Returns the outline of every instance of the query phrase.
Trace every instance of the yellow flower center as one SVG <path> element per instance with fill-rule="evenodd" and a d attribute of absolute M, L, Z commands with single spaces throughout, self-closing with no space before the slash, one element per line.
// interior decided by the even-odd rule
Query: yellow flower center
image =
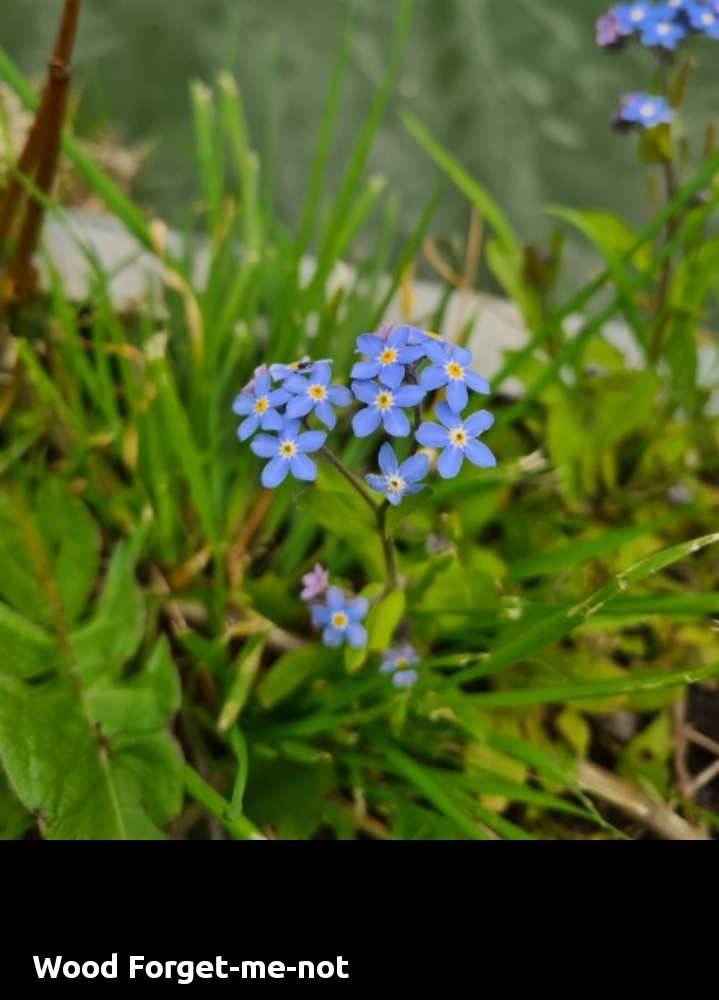
<path fill-rule="evenodd" d="M 304 362 L 300 361 L 296 361 L 289 364 L 287 367 L 294 371 L 298 371 L 303 364 Z"/>
<path fill-rule="evenodd" d="M 409 661 L 406 657 L 402 656 L 398 656 L 395 661 L 396 668 L 399 668 L 407 666 Z"/>
<path fill-rule="evenodd" d="M 255 412 L 260 415 L 266 412 L 269 406 L 267 397 L 259 397 L 255 403 Z"/>
<path fill-rule="evenodd" d="M 376 404 L 378 408 L 382 410 L 389 409 L 393 404 L 393 397 L 391 392 L 383 390 L 384 391 L 379 392 L 376 398 Z"/>
<path fill-rule="evenodd" d="M 381 353 L 379 360 L 383 365 L 387 365 L 392 363 L 396 361 L 397 354 L 396 350 L 392 348 L 387 348 Z"/>
<path fill-rule="evenodd" d="M 296 447 L 294 442 L 290 441 L 283 441 L 280 447 L 280 453 L 283 457 L 287 458 L 291 458 L 296 452 Z"/>
<path fill-rule="evenodd" d="M 467 442 L 467 435 L 463 428 L 456 428 L 450 431 L 450 439 L 453 444 L 457 446 L 464 446 Z"/>
<path fill-rule="evenodd" d="M 463 376 L 463 369 L 460 365 L 455 362 L 449 362 L 446 366 L 446 370 L 450 378 L 457 379 L 461 379 Z"/>
<path fill-rule="evenodd" d="M 326 390 L 324 386 L 318 384 L 314 384 L 310 386 L 309 395 L 314 399 L 319 401 L 324 399 L 326 394 Z"/>
<path fill-rule="evenodd" d="M 335 628 L 340 629 L 344 629 L 348 623 L 348 619 L 345 613 L 341 612 L 334 612 L 331 618 L 331 623 Z"/>
<path fill-rule="evenodd" d="M 437 333 L 430 331 L 424 331 L 426 335 L 432 338 L 437 340 L 441 339 L 440 335 Z"/>

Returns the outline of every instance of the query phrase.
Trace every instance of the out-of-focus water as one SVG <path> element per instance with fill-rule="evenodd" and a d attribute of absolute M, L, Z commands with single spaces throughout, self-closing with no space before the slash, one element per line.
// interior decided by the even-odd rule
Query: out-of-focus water
<path fill-rule="evenodd" d="M 607 123 L 621 93 L 648 85 L 653 66 L 651 54 L 637 49 L 617 55 L 596 49 L 593 24 L 607 4 L 592 0 L 417 0 L 410 39 L 397 89 L 372 155 L 371 170 L 384 175 L 402 198 L 402 218 L 408 230 L 437 183 L 438 173 L 402 127 L 396 112 L 403 105 L 411 109 L 502 203 L 522 235 L 533 239 L 547 228 L 541 207 L 557 202 L 578 207 L 608 207 L 640 220 L 645 214 L 645 170 L 635 163 L 635 139 L 612 134 Z M 274 102 L 279 125 L 275 190 L 283 218 L 292 226 L 301 200 L 347 5 L 341 0 L 86 0 L 75 61 L 76 81 L 82 89 L 81 122 L 110 121 L 124 140 L 155 139 L 157 148 L 142 183 L 142 195 L 169 216 L 194 193 L 188 90 L 190 78 L 212 79 L 222 64 L 231 66 L 241 84 L 256 142 L 270 129 L 267 112 Z M 335 178 L 383 72 L 399 5 L 398 0 L 360 0 L 333 166 Z M 1 0 L 0 42 L 28 72 L 43 70 L 62 0 Z M 716 111 L 718 42 L 694 43 L 700 62 L 687 128 L 700 146 L 702 120 Z M 465 228 L 468 208 L 460 195 L 448 191 L 433 228 L 448 235 Z"/>

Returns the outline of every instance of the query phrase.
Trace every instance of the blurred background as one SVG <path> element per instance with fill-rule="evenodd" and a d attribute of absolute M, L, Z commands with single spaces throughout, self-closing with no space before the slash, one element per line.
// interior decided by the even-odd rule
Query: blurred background
<path fill-rule="evenodd" d="M 549 227 L 540 210 L 550 203 L 615 210 L 640 223 L 647 215 L 645 172 L 637 163 L 634 141 L 614 134 L 607 126 L 620 93 L 647 87 L 654 64 L 650 54 L 636 47 L 618 57 L 595 47 L 594 24 L 608 4 L 594 0 L 517 0 L 504 4 L 488 0 L 418 0 L 400 82 L 372 153 L 371 168 L 402 193 L 403 230 L 408 232 L 439 181 L 436 170 L 406 132 L 396 112 L 403 105 L 415 112 L 432 132 L 498 199 L 524 239 L 537 239 Z M 275 194 L 280 217 L 292 228 L 297 216 L 348 6 L 346 0 L 172 0 L 104 0 L 88 3 L 83 11 L 75 61 L 75 86 L 81 98 L 76 114 L 78 128 L 89 135 L 111 129 L 123 145 L 146 142 L 150 152 L 135 190 L 138 198 L 173 221 L 194 192 L 188 83 L 195 78 L 211 81 L 221 66 L 230 69 L 241 83 L 256 146 L 276 144 Z M 335 160 L 338 171 L 385 68 L 399 4 L 385 0 L 358 0 L 349 74 L 346 78 Z M 1 0 L 0 39 L 25 72 L 42 74 L 59 16 L 60 0 Z M 703 140 L 699 126 L 715 102 L 710 42 L 698 42 L 694 50 L 706 54 L 697 70 L 686 128 L 698 150 Z M 466 231 L 467 211 L 463 197 L 449 187 L 435 218 L 434 231 L 449 236 Z"/>

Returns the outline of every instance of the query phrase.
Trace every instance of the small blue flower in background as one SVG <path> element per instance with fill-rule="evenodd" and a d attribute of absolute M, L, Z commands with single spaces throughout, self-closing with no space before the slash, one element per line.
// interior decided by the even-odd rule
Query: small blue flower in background
<path fill-rule="evenodd" d="M 694 0 L 687 0 L 684 6 L 685 12 L 691 26 L 695 31 L 712 38 L 719 38 L 719 4 L 713 4 L 699 3 Z"/>
<path fill-rule="evenodd" d="M 611 8 L 611 12 L 614 16 L 620 35 L 628 36 L 641 29 L 643 25 L 652 15 L 652 8 L 649 2 L 635 2 L 633 3 L 620 3 Z"/>
<path fill-rule="evenodd" d="M 405 365 L 411 364 L 423 357 L 423 349 L 418 346 L 407 346 L 408 333 L 406 326 L 392 330 L 384 340 L 376 335 L 364 334 L 357 338 L 357 348 L 371 360 L 356 363 L 351 372 L 351 378 L 362 380 L 378 378 L 381 383 L 392 389 L 397 389 L 403 380 L 405 373 Z"/>
<path fill-rule="evenodd" d="M 471 415 L 464 421 L 445 403 L 439 403 L 436 408 L 436 415 L 444 426 L 433 423 L 423 423 L 417 431 L 416 438 L 422 445 L 434 448 L 442 448 L 437 467 L 441 477 L 446 479 L 455 477 L 458 473 L 465 457 L 473 464 L 480 467 L 494 467 L 497 459 L 484 444 L 477 440 L 478 435 L 492 426 L 494 418 L 488 411 L 482 410 Z"/>
<path fill-rule="evenodd" d="M 391 674 L 392 683 L 399 688 L 411 686 L 416 682 L 419 676 L 417 670 L 411 669 L 412 665 L 419 662 L 419 658 L 413 647 L 408 643 L 386 652 L 380 667 L 380 674 Z"/>
<path fill-rule="evenodd" d="M 337 420 L 332 406 L 348 406 L 352 401 L 352 395 L 349 389 L 345 387 L 328 385 L 332 375 L 330 366 L 325 362 L 317 362 L 306 379 L 301 375 L 290 375 L 283 381 L 282 390 L 292 395 L 287 402 L 286 413 L 289 418 L 304 417 L 314 410 L 316 417 L 329 429 L 334 428 Z"/>
<path fill-rule="evenodd" d="M 675 115 L 665 98 L 641 93 L 628 94 L 621 98 L 620 106 L 616 114 L 614 123 L 617 128 L 632 127 L 652 128 L 658 125 L 671 123 L 674 119 Z"/>
<path fill-rule="evenodd" d="M 313 601 L 323 596 L 329 587 L 329 573 L 320 563 L 316 563 L 313 569 L 301 577 L 303 588 L 300 594 L 300 599 L 305 602 Z"/>
<path fill-rule="evenodd" d="M 378 464 L 383 475 L 369 474 L 364 477 L 373 491 L 384 494 L 388 502 L 395 506 L 399 504 L 404 496 L 415 494 L 422 490 L 425 486 L 418 481 L 427 475 L 429 468 L 429 458 L 425 455 L 414 455 L 399 465 L 391 445 L 386 442 L 380 449 L 378 457 Z"/>
<path fill-rule="evenodd" d="M 327 590 L 324 604 L 315 605 L 310 609 L 314 625 L 323 627 L 322 640 L 326 646 L 337 647 L 346 641 L 352 648 L 363 648 L 367 643 L 367 634 L 365 629 L 359 622 L 366 617 L 368 610 L 368 602 L 363 598 L 346 599 L 339 587 L 333 586 Z"/>
<path fill-rule="evenodd" d="M 447 347 L 440 343 L 433 343 L 430 339 L 425 346 L 426 356 L 435 363 L 423 370 L 419 377 L 419 383 L 422 388 L 429 391 L 446 385 L 447 402 L 457 414 L 467 405 L 468 397 L 467 387 L 476 392 L 487 394 L 491 391 L 485 379 L 467 367 L 472 361 L 471 352 L 458 346 Z"/>
<path fill-rule="evenodd" d="M 267 488 L 276 488 L 291 472 L 295 479 L 303 481 L 315 481 L 317 474 L 316 464 L 308 458 L 306 453 L 317 451 L 325 442 L 327 434 L 321 431 L 310 431 L 299 434 L 300 424 L 298 420 L 286 419 L 277 437 L 269 435 L 258 435 L 251 443 L 251 450 L 260 457 L 271 459 L 263 470 L 261 478 L 262 485 Z"/>
<path fill-rule="evenodd" d="M 271 390 L 271 379 L 269 374 L 265 372 L 255 376 L 244 390 L 235 399 L 232 406 L 234 413 L 247 417 L 240 425 L 237 432 L 241 441 L 245 441 L 260 427 L 265 430 L 277 431 L 281 429 L 284 420 L 275 407 L 283 405 L 289 398 L 289 394 L 283 389 Z"/>
<path fill-rule="evenodd" d="M 373 433 L 382 422 L 386 431 L 390 436 L 407 437 L 410 433 L 410 423 L 401 408 L 417 406 L 425 396 L 424 388 L 414 385 L 403 386 L 397 389 L 392 389 L 372 381 L 354 380 L 352 384 L 352 390 L 357 398 L 368 405 L 355 414 L 352 423 L 355 434 L 359 437 L 365 437 Z"/>
<path fill-rule="evenodd" d="M 671 51 L 675 50 L 677 46 L 687 35 L 687 31 L 685 25 L 676 15 L 675 11 L 665 5 L 654 10 L 651 15 L 642 21 L 640 32 L 640 43 L 647 47 L 658 47 Z"/>

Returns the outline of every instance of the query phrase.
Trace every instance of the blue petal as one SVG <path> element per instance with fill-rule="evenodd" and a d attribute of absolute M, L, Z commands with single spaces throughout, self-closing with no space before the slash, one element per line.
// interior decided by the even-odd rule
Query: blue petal
<path fill-rule="evenodd" d="M 384 344 L 379 338 L 374 335 L 369 334 L 365 334 L 357 337 L 357 346 L 359 350 L 370 358 L 378 358 L 385 348 Z"/>
<path fill-rule="evenodd" d="M 451 359 L 462 367 L 467 367 L 472 361 L 472 355 L 470 351 L 465 348 L 455 346 L 450 349 Z"/>
<path fill-rule="evenodd" d="M 283 425 L 283 420 L 279 413 L 274 409 L 269 409 L 260 417 L 260 424 L 263 430 L 280 431 Z"/>
<path fill-rule="evenodd" d="M 329 624 L 323 631 L 322 636 L 322 640 L 325 645 L 332 647 L 337 647 L 341 645 L 344 639 L 344 631 L 339 630 Z"/>
<path fill-rule="evenodd" d="M 490 394 L 490 387 L 486 380 L 479 374 L 467 368 L 464 373 L 464 380 L 467 386 L 473 391 L 484 394 Z"/>
<path fill-rule="evenodd" d="M 381 368 L 381 363 L 376 360 L 357 362 L 353 367 L 350 374 L 353 379 L 365 380 L 373 378 L 377 375 Z"/>
<path fill-rule="evenodd" d="M 381 367 L 378 376 L 380 382 L 386 386 L 393 390 L 397 389 L 400 385 L 404 377 L 405 369 L 403 365 L 395 362 Z"/>
<path fill-rule="evenodd" d="M 367 474 L 364 478 L 372 490 L 379 493 L 385 493 L 387 488 L 386 477 L 373 474 Z"/>
<path fill-rule="evenodd" d="M 462 421 L 458 414 L 445 402 L 438 404 L 435 411 L 437 417 L 445 427 L 453 429 L 461 425 Z"/>
<path fill-rule="evenodd" d="M 295 439 L 295 444 L 298 451 L 307 453 L 319 450 L 324 444 L 327 438 L 326 432 L 320 431 L 309 431 L 301 434 Z"/>
<path fill-rule="evenodd" d="M 426 447 L 443 448 L 448 444 L 449 439 L 447 430 L 434 423 L 422 423 L 416 433 L 416 438 L 419 443 Z"/>
<path fill-rule="evenodd" d="M 364 619 L 368 613 L 369 605 L 367 600 L 363 598 L 355 598 L 348 601 L 346 605 L 346 614 L 351 621 L 358 621 Z"/>
<path fill-rule="evenodd" d="M 458 415 L 467 404 L 468 400 L 468 393 L 464 382 L 457 379 L 450 379 L 447 386 L 446 393 L 447 401 L 450 406 Z"/>
<path fill-rule="evenodd" d="M 357 437 L 366 437 L 376 430 L 381 420 L 380 410 L 375 407 L 369 407 L 359 411 L 354 417 L 352 423 L 353 429 Z"/>
<path fill-rule="evenodd" d="M 421 403 L 425 395 L 425 390 L 421 387 L 417 385 L 406 385 L 394 392 L 394 401 L 397 406 L 404 407 L 413 407 Z"/>
<path fill-rule="evenodd" d="M 396 491 L 388 491 L 386 494 L 386 498 L 389 503 L 393 506 L 397 506 L 400 504 L 403 494 L 395 490 Z"/>
<path fill-rule="evenodd" d="M 374 382 L 365 380 L 356 380 L 351 383 L 351 388 L 356 398 L 365 403 L 370 404 L 374 402 L 379 390 L 378 386 Z"/>
<path fill-rule="evenodd" d="M 333 612 L 344 609 L 345 602 L 342 590 L 336 586 L 332 586 L 328 588 L 325 599 L 327 605 Z"/>
<path fill-rule="evenodd" d="M 264 373 L 257 377 L 255 381 L 254 392 L 255 396 L 258 397 L 267 395 L 271 389 L 271 379 L 269 373 Z"/>
<path fill-rule="evenodd" d="M 465 447 L 465 453 L 468 460 L 478 467 L 492 467 L 496 466 L 497 462 L 495 457 L 488 447 L 478 440 L 470 440 Z"/>
<path fill-rule="evenodd" d="M 463 452 L 461 448 L 451 445 L 443 450 L 439 457 L 437 469 L 441 477 L 446 479 L 453 478 L 457 475 L 461 467 L 463 459 Z"/>
<path fill-rule="evenodd" d="M 240 440 L 244 441 L 256 431 L 260 422 L 259 416 L 255 413 L 253 413 L 242 422 L 239 427 L 237 433 Z"/>
<path fill-rule="evenodd" d="M 276 407 L 282 405 L 287 402 L 291 394 L 283 388 L 279 388 L 270 392 L 267 398 L 271 406 Z"/>
<path fill-rule="evenodd" d="M 317 477 L 317 469 L 315 463 L 304 454 L 297 453 L 290 458 L 289 464 L 292 475 L 297 479 L 303 481 L 314 481 Z"/>
<path fill-rule="evenodd" d="M 299 418 L 307 415 L 313 409 L 314 401 L 310 396 L 306 395 L 298 395 L 291 397 L 286 406 L 286 416 L 292 418 Z"/>
<path fill-rule="evenodd" d="M 395 406 L 383 411 L 383 420 L 385 429 L 390 436 L 407 437 L 410 433 L 410 425 L 406 416 L 402 410 Z"/>
<path fill-rule="evenodd" d="M 448 358 L 448 351 L 444 344 L 440 342 L 428 337 L 423 345 L 427 357 L 438 365 L 442 366 L 446 365 Z"/>
<path fill-rule="evenodd" d="M 318 625 L 326 625 L 329 623 L 332 613 L 330 609 L 324 605 L 313 605 L 311 608 L 311 616 L 314 623 Z"/>
<path fill-rule="evenodd" d="M 238 415 L 246 415 L 253 412 L 256 400 L 254 396 L 247 393 L 240 393 L 235 399 L 232 406 L 233 412 Z"/>
<path fill-rule="evenodd" d="M 351 623 L 346 630 L 347 641 L 350 646 L 354 648 L 364 648 L 367 644 L 367 633 L 364 627 L 356 623 Z"/>
<path fill-rule="evenodd" d="M 494 422 L 494 418 L 492 414 L 485 410 L 481 410 L 470 415 L 465 421 L 465 428 L 469 436 L 474 438 L 479 434 L 492 426 Z"/>
<path fill-rule="evenodd" d="M 409 331 L 406 326 L 400 326 L 391 331 L 387 339 L 387 346 L 394 349 L 399 349 L 404 348 L 407 342 Z"/>
<path fill-rule="evenodd" d="M 259 435 L 251 442 L 250 447 L 253 453 L 263 458 L 270 458 L 278 454 L 279 442 L 277 438 L 264 434 Z"/>
<path fill-rule="evenodd" d="M 412 364 L 424 357 L 425 353 L 423 348 L 419 346 L 412 346 L 403 348 L 397 352 L 397 360 L 404 365 Z"/>
<path fill-rule="evenodd" d="M 289 464 L 285 458 L 280 456 L 276 456 L 267 464 L 263 470 L 261 478 L 262 485 L 267 488 L 275 488 L 285 479 L 289 471 Z"/>
<path fill-rule="evenodd" d="M 417 482 L 422 479 L 427 475 L 429 468 L 429 460 L 427 455 L 414 455 L 406 460 L 399 468 L 399 473 L 402 479 L 411 484 Z"/>
<path fill-rule="evenodd" d="M 322 423 L 331 430 L 336 426 L 336 417 L 331 405 L 325 398 L 316 404 L 315 409 L 315 414 L 320 421 Z"/>
<path fill-rule="evenodd" d="M 354 399 L 351 392 L 346 386 L 329 386 L 327 389 L 327 397 L 332 405 L 336 407 L 344 407 L 350 405 Z"/>
<path fill-rule="evenodd" d="M 297 374 L 292 374 L 285 379 L 282 389 L 277 391 L 286 391 L 289 393 L 301 395 L 306 393 L 309 388 L 310 381 Z"/>
<path fill-rule="evenodd" d="M 381 446 L 378 456 L 378 464 L 381 471 L 387 476 L 395 474 L 398 469 L 398 463 L 392 447 L 390 443 L 386 442 Z"/>
<path fill-rule="evenodd" d="M 446 372 L 445 368 L 437 365 L 432 365 L 421 372 L 419 376 L 419 385 L 427 391 L 431 391 L 445 385 L 448 381 L 449 377 Z"/>
<path fill-rule="evenodd" d="M 331 378 L 332 373 L 329 365 L 325 362 L 317 362 L 313 370 L 312 383 L 314 384 L 318 384 L 322 386 L 327 386 Z"/>
<path fill-rule="evenodd" d="M 404 492 L 408 495 L 414 495 L 420 492 L 426 488 L 425 484 L 420 483 L 415 485 L 407 485 Z"/>
<path fill-rule="evenodd" d="M 284 421 L 283 425 L 282 438 L 286 440 L 294 440 L 297 436 L 299 432 L 300 426 L 299 420 L 287 418 Z"/>

